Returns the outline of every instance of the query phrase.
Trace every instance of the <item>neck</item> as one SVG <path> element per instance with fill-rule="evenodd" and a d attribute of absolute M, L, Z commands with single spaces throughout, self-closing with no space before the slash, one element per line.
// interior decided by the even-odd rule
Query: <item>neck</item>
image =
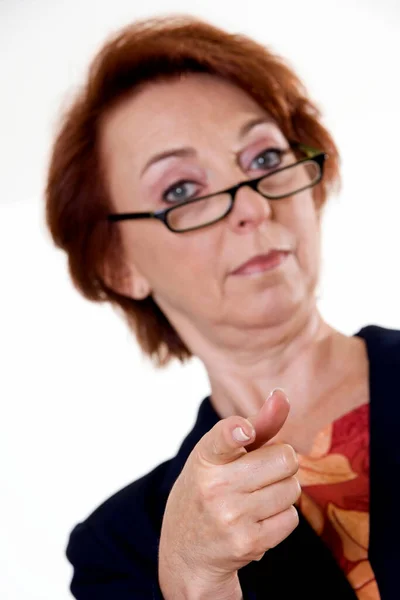
<path fill-rule="evenodd" d="M 327 384 L 326 377 L 327 363 L 331 355 L 334 342 L 339 334 L 323 321 L 316 308 L 311 314 L 283 324 L 272 331 L 266 331 L 258 339 L 254 339 L 254 332 L 248 337 L 253 338 L 247 348 L 236 349 L 234 353 L 224 353 L 218 361 L 214 353 L 212 362 L 203 357 L 209 377 L 213 407 L 222 418 L 235 414 L 247 416 L 258 413 L 265 399 L 274 388 L 279 387 L 284 389 L 291 404 L 291 416 L 295 418 L 305 412 L 313 399 L 320 395 Z"/>
<path fill-rule="evenodd" d="M 322 319 L 314 300 L 299 307 L 290 317 L 279 324 L 248 330 L 236 330 L 236 335 L 223 335 L 219 327 L 214 327 L 205 335 L 206 327 L 200 327 L 191 320 L 182 320 L 175 312 L 169 311 L 170 320 L 175 326 L 188 346 L 205 366 L 210 381 L 212 405 L 221 418 L 236 414 L 246 417 L 257 414 L 266 398 L 275 387 L 283 388 L 288 396 L 291 406 L 290 419 L 301 418 L 310 408 L 312 403 L 326 391 L 336 373 L 334 357 L 338 354 L 337 350 L 347 338 L 335 330 Z"/>

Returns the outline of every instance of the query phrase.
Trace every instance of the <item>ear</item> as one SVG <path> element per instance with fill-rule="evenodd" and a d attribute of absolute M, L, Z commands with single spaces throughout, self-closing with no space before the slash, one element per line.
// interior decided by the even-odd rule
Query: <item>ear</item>
<path fill-rule="evenodd" d="M 127 265 L 126 263 L 121 264 L 118 269 L 113 268 L 108 261 L 104 267 L 102 275 L 106 284 L 116 292 L 124 296 L 137 300 L 142 300 L 148 297 L 151 293 L 151 286 L 147 280 L 139 271 L 134 264 Z"/>

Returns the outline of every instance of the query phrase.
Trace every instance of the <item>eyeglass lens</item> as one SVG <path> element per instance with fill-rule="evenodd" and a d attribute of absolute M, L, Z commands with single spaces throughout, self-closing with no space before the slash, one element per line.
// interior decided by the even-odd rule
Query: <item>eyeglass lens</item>
<path fill-rule="evenodd" d="M 231 194 L 221 193 L 205 199 L 175 207 L 168 214 L 168 225 L 176 231 L 183 231 L 207 225 L 219 220 L 228 212 L 231 201 Z M 258 192 L 272 198 L 278 198 L 291 195 L 305 188 L 313 185 L 319 180 L 321 173 L 319 165 L 311 160 L 295 164 L 287 168 L 267 176 L 258 183 Z"/>

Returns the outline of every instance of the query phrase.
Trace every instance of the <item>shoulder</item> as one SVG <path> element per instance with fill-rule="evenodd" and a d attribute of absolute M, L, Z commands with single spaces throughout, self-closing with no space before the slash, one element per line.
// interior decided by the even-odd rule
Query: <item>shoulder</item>
<path fill-rule="evenodd" d="M 365 339 L 371 364 L 373 362 L 375 366 L 382 366 L 386 363 L 393 364 L 400 364 L 400 330 L 396 329 L 388 328 L 376 325 L 368 325 L 360 330 L 357 335 Z"/>
<path fill-rule="evenodd" d="M 400 424 L 400 403 L 398 397 L 400 374 L 400 331 L 396 329 L 391 329 L 375 325 L 369 325 L 361 330 L 358 334 L 366 340 L 369 362 L 370 414 L 371 454 L 373 461 L 377 460 L 381 465 L 396 464 L 398 469 L 400 465 L 400 446 L 398 442 L 398 435 Z"/>
<path fill-rule="evenodd" d="M 391 329 L 375 325 L 369 325 L 356 334 L 365 339 L 368 354 L 369 364 L 371 403 L 375 409 L 383 409 L 387 408 L 387 404 L 381 401 L 382 397 L 386 398 L 396 412 L 400 411 L 400 404 L 396 402 L 396 406 L 393 406 L 393 393 L 397 391 L 400 374 L 400 331 L 396 329 Z M 375 401 L 380 398 L 379 402 Z"/>
<path fill-rule="evenodd" d="M 397 422 L 400 418 L 400 404 L 397 400 L 397 390 L 399 386 L 400 370 L 400 330 L 388 328 L 376 325 L 368 325 L 360 330 L 357 335 L 365 340 L 369 364 L 369 379 L 371 414 L 371 419 L 379 418 L 379 423 L 382 423 L 382 418 L 387 421 L 391 413 L 393 422 Z"/>

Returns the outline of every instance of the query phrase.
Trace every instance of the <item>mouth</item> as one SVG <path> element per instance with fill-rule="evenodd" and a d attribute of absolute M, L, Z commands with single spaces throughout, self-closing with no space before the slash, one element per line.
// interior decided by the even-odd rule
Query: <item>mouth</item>
<path fill-rule="evenodd" d="M 265 271 L 274 269 L 286 260 L 287 256 L 291 254 L 291 251 L 274 249 L 266 254 L 256 256 L 241 265 L 230 274 L 235 275 L 248 275 Z"/>

